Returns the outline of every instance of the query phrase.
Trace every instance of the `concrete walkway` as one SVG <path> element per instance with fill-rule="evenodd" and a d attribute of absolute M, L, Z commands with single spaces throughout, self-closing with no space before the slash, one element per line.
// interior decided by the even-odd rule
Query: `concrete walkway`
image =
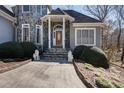
<path fill-rule="evenodd" d="M 31 62 L 27 64 L 16 69 L 0 74 L 0 87 L 10 88 L 14 87 L 14 88 L 18 87 L 19 88 L 67 88 L 67 87 L 71 88 L 76 87 L 74 88 L 85 87 L 85 86 L 78 77 L 72 64 L 63 64 L 51 62 Z"/>

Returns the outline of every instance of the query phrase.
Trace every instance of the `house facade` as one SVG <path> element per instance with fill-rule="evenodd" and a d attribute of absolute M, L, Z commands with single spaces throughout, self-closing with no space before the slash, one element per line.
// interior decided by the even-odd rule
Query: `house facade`
<path fill-rule="evenodd" d="M 95 19 L 80 13 L 73 10 L 62 10 L 58 8 L 58 9 L 50 11 L 52 12 L 48 14 L 42 17 L 41 16 L 42 26 L 42 34 L 43 36 L 41 40 L 43 40 L 41 44 L 43 44 L 44 48 L 58 48 L 69 49 L 73 49 L 76 47 L 74 46 L 83 45 L 94 46 L 101 47 L 102 45 L 102 33 L 104 26 L 104 24 L 98 20 Z"/>
<path fill-rule="evenodd" d="M 13 41 L 15 39 L 14 36 L 14 29 L 15 31 L 14 26 L 15 21 L 14 14 L 13 13 L 3 6 L 0 6 L 0 43 L 11 41 Z"/>
<path fill-rule="evenodd" d="M 96 19 L 90 17 L 73 10 L 62 10 L 58 8 L 54 10 L 51 10 L 51 7 L 46 5 L 47 6 L 35 5 L 21 5 L 17 6 L 14 6 L 13 8 L 13 12 L 15 16 L 16 20 L 15 28 L 15 32 L 14 37 L 15 35 L 15 41 L 22 42 L 32 42 L 41 47 L 44 49 L 57 48 L 69 49 L 73 49 L 77 46 L 80 45 L 84 45 L 101 47 L 102 45 L 102 34 L 104 26 L 104 24 L 100 21 Z"/>

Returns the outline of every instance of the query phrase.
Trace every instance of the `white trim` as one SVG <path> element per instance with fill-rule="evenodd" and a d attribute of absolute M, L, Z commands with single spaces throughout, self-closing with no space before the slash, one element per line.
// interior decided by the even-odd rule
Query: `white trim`
<path fill-rule="evenodd" d="M 51 48 L 51 18 L 49 16 L 48 23 L 48 47 Z"/>
<path fill-rule="evenodd" d="M 96 46 L 96 28 L 75 28 L 75 46 L 82 45 L 92 46 Z M 77 30 L 93 30 L 94 32 L 94 44 L 77 44 Z"/>
<path fill-rule="evenodd" d="M 26 28 L 29 28 L 29 34 L 28 32 L 29 38 L 28 37 L 29 40 L 28 41 L 30 42 L 30 24 L 22 24 L 22 28 L 21 33 L 22 31 L 21 38 L 22 43 L 24 41 L 23 38 L 24 38 L 23 35 L 23 29 L 25 25 L 29 26 Z"/>
<path fill-rule="evenodd" d="M 97 23 L 74 23 L 72 24 L 74 28 L 75 27 L 87 27 L 96 26 L 99 27 L 97 26 L 105 28 L 107 26 L 103 23 L 99 22 Z"/>
<path fill-rule="evenodd" d="M 42 29 L 41 34 L 41 39 L 42 51 L 43 49 L 43 22 L 42 20 L 42 24 L 41 28 L 42 26 L 41 31 Z"/>
<path fill-rule="evenodd" d="M 63 25 L 62 38 L 62 46 L 64 50 L 65 47 L 65 18 L 63 16 Z"/>
<path fill-rule="evenodd" d="M 48 21 L 46 20 L 50 17 L 53 18 L 57 18 L 58 17 L 63 18 L 64 17 L 66 19 L 70 19 L 68 20 L 72 21 L 76 20 L 72 17 L 68 15 L 46 15 L 42 17 L 39 19 L 46 21 Z"/>
<path fill-rule="evenodd" d="M 15 23 L 16 23 L 16 18 L 11 16 L 3 11 L 1 9 L 0 12 L 0 16 L 1 16 Z"/>
<path fill-rule="evenodd" d="M 62 25 L 60 24 L 56 24 L 53 28 L 53 46 L 56 46 L 56 31 L 62 31 Z M 56 28 L 57 26 L 61 26 L 61 28 Z M 55 35 L 55 39 L 54 37 Z"/>
<path fill-rule="evenodd" d="M 24 6 L 26 5 L 22 5 L 22 13 L 30 13 L 30 5 L 28 5 L 29 7 L 29 11 L 24 11 Z"/>
<path fill-rule="evenodd" d="M 53 27 L 53 31 L 57 26 L 61 26 L 62 28 L 62 25 L 61 24 L 57 24 Z"/>
<path fill-rule="evenodd" d="M 35 42 L 37 45 L 41 45 L 42 37 L 42 33 L 41 35 L 42 32 L 41 25 L 36 25 L 36 29 L 35 36 Z M 40 41 L 41 42 L 37 43 L 37 29 L 40 29 L 39 35 L 40 33 L 40 39 L 39 37 Z"/>
<path fill-rule="evenodd" d="M 55 29 L 54 27 L 53 32 L 53 46 L 56 46 L 56 33 L 57 31 L 61 31 L 61 33 L 63 29 L 61 28 L 59 28 Z M 54 37 L 55 35 L 55 39 Z"/>

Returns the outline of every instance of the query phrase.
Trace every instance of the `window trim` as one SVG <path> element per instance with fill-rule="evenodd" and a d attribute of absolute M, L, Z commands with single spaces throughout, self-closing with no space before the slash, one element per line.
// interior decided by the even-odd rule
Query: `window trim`
<path fill-rule="evenodd" d="M 41 31 L 42 30 L 41 25 L 36 25 L 36 29 L 35 38 L 35 42 L 37 45 L 41 45 L 41 39 L 39 43 L 37 43 L 37 28 L 40 28 L 40 38 L 39 38 L 40 40 L 42 36 Z"/>
<path fill-rule="evenodd" d="M 96 28 L 75 28 L 75 46 L 81 45 L 92 46 L 96 46 Z M 80 30 L 93 30 L 94 34 L 94 43 L 92 44 L 77 44 L 77 31 Z"/>
<path fill-rule="evenodd" d="M 22 5 L 22 13 L 30 13 L 30 5 L 28 5 L 29 7 L 29 11 L 24 11 L 24 6 L 26 5 Z"/>
<path fill-rule="evenodd" d="M 22 24 L 22 35 L 21 36 L 22 37 L 21 40 L 23 42 L 24 41 L 24 36 L 23 36 L 24 34 L 23 33 L 24 32 L 23 29 L 25 25 L 29 26 L 27 28 L 29 28 L 29 33 L 28 33 L 29 34 L 29 40 L 28 41 L 30 42 L 30 24 Z M 26 27 L 25 28 L 26 28 Z"/>

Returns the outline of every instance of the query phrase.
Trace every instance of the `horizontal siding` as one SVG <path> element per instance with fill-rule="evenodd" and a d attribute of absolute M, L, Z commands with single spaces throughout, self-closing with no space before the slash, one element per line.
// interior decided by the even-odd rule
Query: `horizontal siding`
<path fill-rule="evenodd" d="M 13 27 L 11 22 L 4 18 L 0 16 L 0 43 L 6 42 L 9 41 L 13 41 L 14 37 L 14 27 Z"/>

